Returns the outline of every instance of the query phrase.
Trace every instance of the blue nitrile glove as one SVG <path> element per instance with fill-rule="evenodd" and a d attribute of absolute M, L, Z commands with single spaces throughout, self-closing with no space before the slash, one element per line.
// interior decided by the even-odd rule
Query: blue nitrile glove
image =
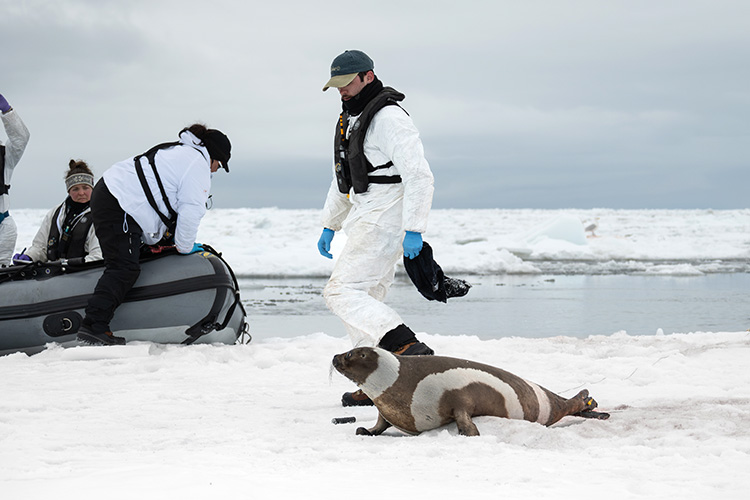
<path fill-rule="evenodd" d="M 204 251 L 202 244 L 196 243 L 194 243 L 193 247 L 189 253 L 188 254 L 188 255 L 191 254 Z"/>
<path fill-rule="evenodd" d="M 6 99 L 0 94 L 0 111 L 3 113 L 7 113 L 11 108 L 11 107 Z"/>
<path fill-rule="evenodd" d="M 404 256 L 410 259 L 416 258 L 420 252 L 423 246 L 423 242 L 421 233 L 411 231 L 407 231 L 403 241 Z"/>
<path fill-rule="evenodd" d="M 17 253 L 13 255 L 12 260 L 14 264 L 19 265 L 24 265 L 32 262 L 32 258 L 29 256 L 23 253 Z"/>
<path fill-rule="evenodd" d="M 324 228 L 317 244 L 319 251 L 321 255 L 330 259 L 333 257 L 330 253 L 331 243 L 335 233 L 334 231 L 328 228 Z"/>

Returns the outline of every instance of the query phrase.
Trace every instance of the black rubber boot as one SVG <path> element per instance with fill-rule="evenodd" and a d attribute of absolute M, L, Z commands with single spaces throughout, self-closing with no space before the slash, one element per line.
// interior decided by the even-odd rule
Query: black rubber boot
<path fill-rule="evenodd" d="M 358 390 L 354 392 L 347 392 L 343 394 L 342 399 L 342 406 L 346 407 L 357 406 L 373 406 L 374 404 L 370 398 L 363 393 L 365 392 Z"/>
<path fill-rule="evenodd" d="M 95 345 L 125 345 L 126 342 L 125 338 L 116 336 L 110 331 L 103 333 L 95 333 L 85 327 L 81 327 L 78 331 L 77 335 L 77 339 L 88 344 Z"/>
<path fill-rule="evenodd" d="M 413 343 L 408 344 L 397 351 L 393 353 L 395 354 L 404 356 L 419 355 L 434 355 L 434 351 L 424 343 L 418 341 Z"/>
<path fill-rule="evenodd" d="M 377 346 L 399 355 L 433 355 L 434 351 L 425 344 L 418 341 L 413 331 L 407 325 L 402 324 L 385 334 Z"/>

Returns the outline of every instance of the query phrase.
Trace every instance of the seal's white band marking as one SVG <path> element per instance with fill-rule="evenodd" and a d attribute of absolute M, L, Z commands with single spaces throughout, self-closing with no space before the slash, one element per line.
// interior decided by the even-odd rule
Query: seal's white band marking
<path fill-rule="evenodd" d="M 512 419 L 524 419 L 523 409 L 516 393 L 511 386 L 494 376 L 481 370 L 465 368 L 455 368 L 440 373 L 429 375 L 419 382 L 414 392 L 411 407 L 412 414 L 415 418 L 416 427 L 419 432 L 435 428 L 435 423 L 440 421 L 439 412 L 440 397 L 447 391 L 461 389 L 473 383 L 479 383 L 484 384 L 494 389 L 504 397 L 508 417 Z"/>
<path fill-rule="evenodd" d="M 376 370 L 371 373 L 360 387 L 371 399 L 375 399 L 381 395 L 398 380 L 400 363 L 395 355 L 383 349 L 377 348 L 373 348 L 378 354 L 378 366 Z"/>
<path fill-rule="evenodd" d="M 539 404 L 539 414 L 535 422 L 546 425 L 551 413 L 551 405 L 549 401 L 547 394 L 537 385 L 531 382 L 525 381 L 534 391 L 537 397 Z"/>

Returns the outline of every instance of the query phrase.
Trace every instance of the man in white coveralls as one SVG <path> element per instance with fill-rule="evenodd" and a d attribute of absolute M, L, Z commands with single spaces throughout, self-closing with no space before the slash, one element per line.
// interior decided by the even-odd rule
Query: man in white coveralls
<path fill-rule="evenodd" d="M 364 53 L 357 50 L 348 50 L 336 57 L 331 66 L 330 79 L 323 89 L 338 87 L 344 109 L 336 126 L 334 141 L 334 177 L 324 206 L 322 221 L 324 228 L 317 247 L 323 256 L 331 258 L 330 245 L 336 231 L 344 229 L 348 238 L 323 292 L 328 308 L 343 321 L 354 345 L 375 345 L 400 355 L 432 355 L 432 349 L 420 342 L 395 311 L 382 302 L 394 278 L 396 264 L 402 255 L 413 260 L 421 251 L 433 194 L 433 177 L 417 130 L 407 112 L 398 104 L 406 96 L 389 87 L 384 87 L 373 71 L 375 63 Z M 342 401 L 343 406 L 372 405 L 372 401 L 361 391 L 343 394 Z"/>

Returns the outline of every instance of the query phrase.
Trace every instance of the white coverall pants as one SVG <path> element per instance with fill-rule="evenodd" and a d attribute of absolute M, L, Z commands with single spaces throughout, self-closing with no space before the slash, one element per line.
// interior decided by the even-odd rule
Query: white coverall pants
<path fill-rule="evenodd" d="M 13 110 L 0 114 L 9 142 L 5 145 L 4 156 L 4 177 L 0 174 L 0 181 L 7 185 L 11 185 L 11 178 L 15 168 L 22 156 L 28 142 L 30 135 L 28 130 L 18 114 Z M 9 265 L 17 242 L 17 225 L 10 215 L 0 223 L 0 265 Z M 0 198 L 0 214 L 9 210 L 9 194 L 2 194 Z M 0 145 L 4 145 L 1 140 Z"/>
<path fill-rule="evenodd" d="M 17 241 L 17 226 L 12 216 L 9 216 L 0 223 L 0 265 L 10 265 L 12 256 L 14 253 L 15 246 Z"/>
<path fill-rule="evenodd" d="M 403 188 L 399 185 L 370 186 L 380 192 L 380 196 L 360 198 L 354 197 L 352 210 L 343 227 L 347 237 L 347 241 L 335 265 L 330 278 L 323 292 L 328 308 L 343 321 L 354 346 L 375 346 L 386 333 L 404 322 L 401 317 L 383 301 L 394 279 L 396 263 L 402 258 L 404 231 L 402 227 L 403 211 Z"/>

